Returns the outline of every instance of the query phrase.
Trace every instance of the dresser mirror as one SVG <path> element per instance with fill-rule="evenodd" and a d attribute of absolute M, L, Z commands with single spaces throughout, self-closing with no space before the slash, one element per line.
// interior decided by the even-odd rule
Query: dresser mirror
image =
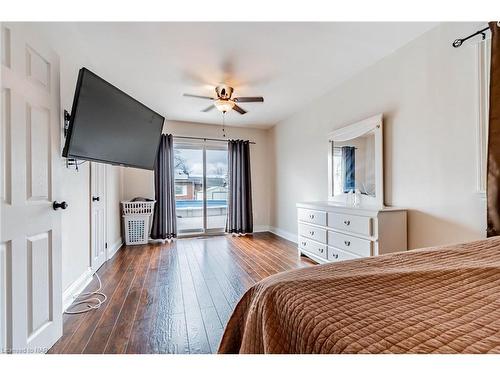
<path fill-rule="evenodd" d="M 338 129 L 329 134 L 328 174 L 329 192 L 329 201 L 335 202 L 349 206 L 370 206 L 383 207 L 384 203 L 383 182 L 383 134 L 382 113 L 361 121 Z"/>

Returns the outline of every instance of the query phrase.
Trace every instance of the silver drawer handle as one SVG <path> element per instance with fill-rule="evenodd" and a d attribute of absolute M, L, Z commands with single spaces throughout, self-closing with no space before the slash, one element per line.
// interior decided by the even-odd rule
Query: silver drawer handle
<path fill-rule="evenodd" d="M 332 253 L 333 257 L 333 258 L 338 259 L 339 255 L 338 254 Z"/>
<path fill-rule="evenodd" d="M 314 214 L 310 214 L 309 217 L 310 219 L 314 219 Z"/>
<path fill-rule="evenodd" d="M 306 242 L 303 241 L 302 244 L 304 246 L 306 246 Z"/>
<path fill-rule="evenodd" d="M 324 251 L 324 249 L 320 248 L 319 251 L 321 253 L 325 252 Z"/>
<path fill-rule="evenodd" d="M 313 231 L 309 231 L 310 235 L 314 235 L 315 232 Z"/>
<path fill-rule="evenodd" d="M 351 225 L 350 224 L 350 221 L 348 220 L 344 220 L 343 223 L 347 226 Z"/>
<path fill-rule="evenodd" d="M 344 243 L 346 246 L 350 246 L 350 241 L 344 241 Z"/>

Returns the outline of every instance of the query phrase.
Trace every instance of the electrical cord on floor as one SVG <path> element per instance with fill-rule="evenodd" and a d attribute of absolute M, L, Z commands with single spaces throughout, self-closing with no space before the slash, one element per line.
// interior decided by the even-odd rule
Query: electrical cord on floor
<path fill-rule="evenodd" d="M 64 311 L 64 313 L 69 314 L 79 314 L 94 310 L 99 309 L 102 304 L 107 300 L 107 296 L 101 291 L 102 287 L 101 279 L 97 273 L 95 273 L 99 286 L 95 291 L 82 293 L 77 296 L 75 300 L 69 308 Z M 78 306 L 82 305 L 86 304 L 85 308 L 77 310 L 71 310 Z"/>

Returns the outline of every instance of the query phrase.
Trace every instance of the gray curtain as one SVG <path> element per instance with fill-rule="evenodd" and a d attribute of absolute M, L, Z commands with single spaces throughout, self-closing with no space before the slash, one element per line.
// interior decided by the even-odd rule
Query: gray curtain
<path fill-rule="evenodd" d="M 229 184 L 228 207 L 228 212 L 226 228 L 226 232 L 242 234 L 247 233 L 253 233 L 253 227 L 252 199 L 251 186 L 250 157 L 250 150 L 249 141 L 237 140 L 228 141 L 228 166 Z"/>
<path fill-rule="evenodd" d="M 350 192 L 351 190 L 355 191 L 355 147 L 349 146 L 343 146 L 341 149 L 342 155 L 342 159 L 344 175 L 343 192 L 346 193 Z"/>
<path fill-rule="evenodd" d="M 156 239 L 170 239 L 176 237 L 177 233 L 176 222 L 175 195 L 174 176 L 174 161 L 173 138 L 169 133 L 168 135 L 162 134 L 154 171 L 155 183 L 155 198 L 156 202 L 154 211 L 152 228 L 151 233 L 151 238 Z"/>

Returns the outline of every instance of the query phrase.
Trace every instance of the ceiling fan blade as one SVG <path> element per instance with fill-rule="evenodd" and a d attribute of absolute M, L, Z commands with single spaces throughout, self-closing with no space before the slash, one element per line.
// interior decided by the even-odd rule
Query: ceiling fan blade
<path fill-rule="evenodd" d="M 238 97 L 233 99 L 236 102 L 264 102 L 264 98 L 262 97 Z"/>
<path fill-rule="evenodd" d="M 204 99 L 214 100 L 214 98 L 206 96 L 202 96 L 198 95 L 188 94 L 184 93 L 183 96 L 187 97 L 191 97 L 195 98 Z"/>
<path fill-rule="evenodd" d="M 210 106 L 202 110 L 201 112 L 209 112 L 211 110 L 215 108 L 215 107 L 214 105 L 210 105 Z"/>
<path fill-rule="evenodd" d="M 248 112 L 237 105 L 234 105 L 233 107 L 233 111 L 234 110 L 238 112 L 243 115 L 244 114 Z"/>

